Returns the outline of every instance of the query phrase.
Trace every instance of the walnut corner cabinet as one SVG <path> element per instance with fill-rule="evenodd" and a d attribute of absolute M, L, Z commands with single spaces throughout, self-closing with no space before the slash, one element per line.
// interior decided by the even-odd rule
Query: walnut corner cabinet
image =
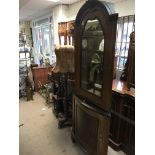
<path fill-rule="evenodd" d="M 107 155 L 108 145 L 109 130 L 111 113 L 112 91 L 113 66 L 114 64 L 115 38 L 116 40 L 116 29 L 118 14 L 114 13 L 112 5 L 108 3 L 102 2 L 95 0 L 88 0 L 80 9 L 77 15 L 75 22 L 75 29 L 74 33 L 75 45 L 75 85 L 73 99 L 72 128 L 72 132 L 71 136 L 73 141 L 77 143 L 90 155 Z"/>

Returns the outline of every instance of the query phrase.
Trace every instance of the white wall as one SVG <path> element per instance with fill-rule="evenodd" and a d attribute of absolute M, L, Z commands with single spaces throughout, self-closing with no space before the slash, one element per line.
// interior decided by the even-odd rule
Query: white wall
<path fill-rule="evenodd" d="M 81 7 L 85 2 L 85 0 L 81 0 L 81 1 L 71 5 L 69 5 L 68 13 L 67 14 L 67 19 L 68 21 L 73 20 L 75 20 L 78 12 Z"/>
<path fill-rule="evenodd" d="M 77 14 L 82 5 L 84 4 L 85 0 L 81 0 L 81 1 L 71 5 L 59 5 L 53 8 L 53 13 L 54 29 L 54 42 L 55 44 L 59 44 L 58 33 L 58 23 L 60 22 L 64 22 L 72 20 L 75 20 Z"/>
<path fill-rule="evenodd" d="M 115 9 L 116 13 L 119 13 L 119 17 L 124 16 L 130 15 L 134 15 L 135 13 L 135 0 L 125 0 L 127 1 L 116 3 L 115 5 Z"/>
<path fill-rule="evenodd" d="M 85 0 L 81 0 L 81 1 L 68 6 L 69 5 L 59 5 L 55 7 L 51 10 L 53 10 L 54 29 L 54 42 L 55 44 L 59 44 L 58 33 L 58 23 L 61 22 L 66 21 L 75 20 L 77 14 L 82 5 L 85 3 Z M 117 3 L 114 5 L 116 13 L 119 13 L 119 17 L 122 16 L 132 15 L 135 14 L 135 0 L 125 0 L 127 1 Z"/>
<path fill-rule="evenodd" d="M 54 28 L 54 44 L 58 44 L 59 43 L 58 36 L 58 23 L 60 22 L 64 22 L 68 19 L 66 19 L 67 15 L 67 11 L 68 7 L 67 5 L 59 5 L 54 8 L 53 9 L 53 14 Z"/>

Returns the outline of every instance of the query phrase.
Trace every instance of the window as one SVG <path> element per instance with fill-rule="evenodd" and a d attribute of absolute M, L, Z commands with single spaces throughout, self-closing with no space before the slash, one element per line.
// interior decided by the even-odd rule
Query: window
<path fill-rule="evenodd" d="M 52 65 L 56 60 L 54 59 L 56 59 L 54 49 L 54 44 L 53 27 L 53 21 L 51 16 L 33 22 L 33 34 L 34 42 L 35 62 L 39 64 L 41 62 L 39 61 L 42 57 L 44 63 L 47 59 Z"/>
<path fill-rule="evenodd" d="M 133 15 L 128 16 L 120 17 L 118 18 L 117 29 L 116 43 L 115 50 L 115 57 L 117 58 L 116 67 L 117 70 L 123 70 L 125 66 L 126 61 L 127 61 L 129 45 L 130 38 L 129 38 L 132 31 L 134 31 L 135 27 L 135 16 Z"/>

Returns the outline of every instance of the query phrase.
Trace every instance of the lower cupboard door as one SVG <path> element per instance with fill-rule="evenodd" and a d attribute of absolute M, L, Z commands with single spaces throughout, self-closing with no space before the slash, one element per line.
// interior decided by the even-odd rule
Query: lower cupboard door
<path fill-rule="evenodd" d="M 109 130 L 109 126 L 110 120 L 109 113 L 103 112 L 101 109 L 97 108 L 97 109 L 91 106 L 85 102 L 84 104 L 78 97 L 74 96 L 73 99 L 73 125 L 74 135 L 76 140 L 85 150 L 87 152 L 91 155 L 107 155 L 108 145 Z"/>

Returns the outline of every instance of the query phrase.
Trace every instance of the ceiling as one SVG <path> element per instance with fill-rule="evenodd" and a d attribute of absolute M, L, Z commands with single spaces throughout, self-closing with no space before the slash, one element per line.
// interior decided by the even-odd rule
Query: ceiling
<path fill-rule="evenodd" d="M 22 20 L 32 20 L 41 16 L 43 16 L 51 12 L 52 8 L 53 7 L 59 4 L 72 4 L 76 2 L 80 1 L 82 0 L 61 0 L 57 2 L 53 2 L 49 0 L 19 0 L 19 18 L 20 22 Z M 114 3 L 122 1 L 126 1 L 124 0 L 103 0 L 105 1 Z"/>

